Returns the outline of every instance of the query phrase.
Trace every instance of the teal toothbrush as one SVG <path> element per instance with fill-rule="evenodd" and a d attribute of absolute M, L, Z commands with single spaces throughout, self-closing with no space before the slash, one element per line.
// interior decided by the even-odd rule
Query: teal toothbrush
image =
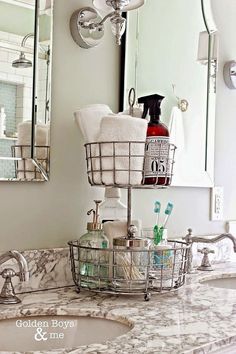
<path fill-rule="evenodd" d="M 166 226 L 170 216 L 173 210 L 174 205 L 173 204 L 169 202 L 167 205 L 165 212 L 165 216 L 166 215 L 164 223 L 162 227 L 164 229 Z"/>
<path fill-rule="evenodd" d="M 154 208 L 154 212 L 156 215 L 156 221 L 155 225 L 159 226 L 159 219 L 161 208 L 161 204 L 158 200 L 157 202 L 156 200 Z"/>
<path fill-rule="evenodd" d="M 154 226 L 153 233 L 154 231 L 154 242 L 157 246 L 160 243 L 161 239 L 160 240 L 159 225 L 159 220 L 161 208 L 161 203 L 158 201 L 156 201 L 154 207 L 154 212 L 156 215 L 156 222 Z"/>

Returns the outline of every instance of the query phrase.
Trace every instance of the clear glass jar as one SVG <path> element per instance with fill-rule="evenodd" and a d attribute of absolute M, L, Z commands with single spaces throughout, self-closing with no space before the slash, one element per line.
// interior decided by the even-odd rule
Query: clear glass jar
<path fill-rule="evenodd" d="M 127 237 L 115 238 L 113 241 L 113 286 L 120 291 L 133 290 L 138 290 L 147 288 L 148 278 L 148 270 L 150 262 L 149 257 L 148 251 L 150 244 L 149 240 L 145 239 L 135 238 L 134 233 L 132 235 L 132 230 L 137 229 L 131 224 L 130 230 Z"/>
<path fill-rule="evenodd" d="M 80 238 L 79 242 L 81 246 L 86 248 L 80 248 L 79 260 L 80 264 L 79 271 L 80 271 L 81 285 L 85 287 L 92 288 L 99 288 L 103 287 L 107 284 L 109 276 L 109 250 L 108 252 L 109 243 L 107 238 L 104 234 L 102 230 L 90 230 Z"/>

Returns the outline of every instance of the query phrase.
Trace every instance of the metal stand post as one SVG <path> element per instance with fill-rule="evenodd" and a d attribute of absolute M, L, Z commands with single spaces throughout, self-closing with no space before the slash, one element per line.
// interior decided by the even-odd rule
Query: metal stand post
<path fill-rule="evenodd" d="M 130 186 L 127 190 L 127 233 L 128 235 L 128 231 L 131 224 L 131 192 L 132 188 Z"/>

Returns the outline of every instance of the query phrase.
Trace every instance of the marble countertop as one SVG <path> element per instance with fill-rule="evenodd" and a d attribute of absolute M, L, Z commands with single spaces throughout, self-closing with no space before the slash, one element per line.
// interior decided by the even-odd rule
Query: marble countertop
<path fill-rule="evenodd" d="M 8 306 L 0 305 L 0 319 L 15 318 L 21 316 L 50 315 L 86 315 L 110 319 L 132 324 L 133 328 L 126 334 L 111 341 L 101 344 L 94 344 L 71 349 L 53 351 L 53 353 L 69 353 L 78 354 L 82 353 L 129 354 L 147 353 L 160 354 L 169 353 L 173 354 L 182 353 L 187 354 L 208 353 L 229 343 L 236 343 L 236 290 L 212 288 L 200 282 L 205 278 L 213 278 L 222 274 L 229 274 L 236 277 L 236 263 L 227 263 L 215 266 L 216 270 L 212 272 L 199 272 L 189 275 L 185 286 L 177 291 L 167 294 L 153 295 L 149 302 L 145 302 L 142 297 L 99 295 L 83 291 L 78 295 L 73 287 L 29 293 L 20 295 L 22 304 Z"/>

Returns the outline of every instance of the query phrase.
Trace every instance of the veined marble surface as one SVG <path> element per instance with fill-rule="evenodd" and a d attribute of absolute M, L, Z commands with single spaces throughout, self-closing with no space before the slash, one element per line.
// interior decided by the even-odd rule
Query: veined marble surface
<path fill-rule="evenodd" d="M 226 263 L 222 265 L 217 265 L 217 270 L 211 273 L 197 272 L 188 276 L 186 285 L 177 291 L 167 294 L 153 295 L 150 302 L 145 302 L 142 297 L 98 295 L 84 291 L 79 294 L 76 293 L 73 287 L 64 289 L 43 291 L 30 294 L 21 294 L 22 304 L 11 306 L 0 305 L 0 319 L 15 318 L 19 316 L 68 315 L 94 316 L 131 323 L 135 326 L 130 332 L 112 341 L 100 344 L 93 344 L 76 348 L 67 348 L 50 352 L 53 353 L 64 353 L 83 354 L 87 353 L 108 354 L 136 354 L 140 353 L 153 354 L 201 354 L 210 353 L 213 349 L 217 349 L 228 343 L 236 343 L 236 290 L 232 290 L 212 288 L 199 282 L 204 278 L 217 276 L 230 273 L 232 277 L 236 275 L 236 263 Z"/>
<path fill-rule="evenodd" d="M 18 277 L 15 277 L 12 279 L 16 293 L 18 293 L 63 287 L 73 285 L 73 283 L 70 266 L 69 255 L 69 248 L 54 248 L 56 249 L 34 250 L 29 250 L 20 252 L 25 258 L 28 264 L 29 272 L 30 277 L 28 282 L 22 283 L 20 282 Z M 0 266 L 0 271 L 5 268 L 12 268 L 18 271 L 18 267 L 16 262 L 13 258 Z M 3 284 L 3 280 L 0 276 L 0 289 Z"/>

